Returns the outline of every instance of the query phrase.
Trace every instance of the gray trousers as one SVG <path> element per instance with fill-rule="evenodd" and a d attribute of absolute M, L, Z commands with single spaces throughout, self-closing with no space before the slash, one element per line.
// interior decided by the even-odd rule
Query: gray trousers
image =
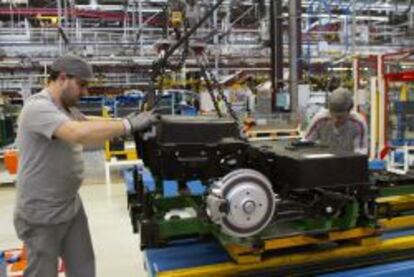
<path fill-rule="evenodd" d="M 66 274 L 67 277 L 95 277 L 95 259 L 86 215 L 83 206 L 78 214 L 68 222 L 52 225 L 34 225 L 29 223 L 15 215 L 15 227 L 19 237 L 25 244 L 28 254 L 28 264 L 23 276 L 26 277 L 54 277 L 58 276 L 58 258 L 61 257 L 64 262 Z"/>

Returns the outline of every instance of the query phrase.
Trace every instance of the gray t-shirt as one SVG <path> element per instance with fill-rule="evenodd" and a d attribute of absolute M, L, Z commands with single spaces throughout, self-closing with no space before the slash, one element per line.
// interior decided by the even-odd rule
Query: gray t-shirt
<path fill-rule="evenodd" d="M 347 119 L 340 127 L 336 127 L 327 109 L 323 109 L 315 115 L 305 133 L 304 138 L 309 141 L 317 141 L 322 144 L 329 146 L 333 150 L 351 151 L 363 154 L 367 154 L 368 150 L 368 135 L 367 126 L 363 117 L 359 114 L 353 111 L 349 115 Z"/>
<path fill-rule="evenodd" d="M 78 192 L 83 176 L 83 169 L 82 146 L 68 143 L 52 136 L 55 130 L 64 123 L 72 119 L 76 119 L 74 114 L 55 105 L 49 93 L 45 90 L 29 98 L 23 108 L 18 122 L 17 145 L 19 152 L 19 166 L 17 182 L 16 214 L 30 223 L 39 224 L 54 224 L 66 222 L 76 215 L 82 205 Z"/>

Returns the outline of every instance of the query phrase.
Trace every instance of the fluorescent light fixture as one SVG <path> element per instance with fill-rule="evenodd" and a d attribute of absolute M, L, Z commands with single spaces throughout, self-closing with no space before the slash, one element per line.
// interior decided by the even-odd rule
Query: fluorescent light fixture
<path fill-rule="evenodd" d="M 335 67 L 337 68 L 332 68 L 333 71 L 348 71 L 352 70 L 352 68 L 346 67 Z"/>

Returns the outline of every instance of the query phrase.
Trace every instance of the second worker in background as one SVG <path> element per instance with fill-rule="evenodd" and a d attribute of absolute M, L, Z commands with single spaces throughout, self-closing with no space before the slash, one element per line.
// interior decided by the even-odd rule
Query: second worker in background
<path fill-rule="evenodd" d="M 304 139 L 308 141 L 314 141 L 327 146 L 332 150 L 352 151 L 364 154 L 367 154 L 368 150 L 368 135 L 367 126 L 364 118 L 352 109 L 354 105 L 352 95 L 346 88 L 338 88 L 329 96 L 328 109 L 323 109 L 315 115 L 305 133 Z"/>

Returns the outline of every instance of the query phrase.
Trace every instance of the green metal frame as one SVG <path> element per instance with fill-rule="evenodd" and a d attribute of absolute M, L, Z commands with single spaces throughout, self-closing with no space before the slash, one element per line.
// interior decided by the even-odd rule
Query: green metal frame
<path fill-rule="evenodd" d="M 314 230 L 327 231 L 338 229 L 348 229 L 356 227 L 359 215 L 359 203 L 355 200 L 347 205 L 344 209 L 343 214 L 339 217 L 312 219 L 308 219 L 298 220 L 294 222 L 298 230 L 305 232 Z"/>
<path fill-rule="evenodd" d="M 220 227 L 210 222 L 207 217 L 199 216 L 192 218 L 176 218 L 165 220 L 165 214 L 172 209 L 181 209 L 187 207 L 191 207 L 200 215 L 204 214 L 205 205 L 203 196 L 193 196 L 182 193 L 178 196 L 174 197 L 164 198 L 162 193 L 163 189 L 162 182 L 158 180 L 156 183 L 156 191 L 148 194 L 153 204 L 152 218 L 157 225 L 157 240 L 165 242 L 178 237 L 204 235 L 211 235 L 215 237 L 224 245 L 231 243 L 252 247 L 259 245 L 265 238 L 269 238 L 273 235 L 281 237 L 285 235 L 280 230 L 280 223 L 268 226 L 258 235 L 247 238 L 237 238 L 229 236 L 221 232 Z M 337 230 L 342 230 L 351 229 L 357 227 L 376 227 L 378 222 L 376 218 L 367 218 L 362 215 L 362 208 L 359 201 L 356 199 L 351 201 L 343 208 L 340 216 L 314 218 L 312 219 L 297 219 L 283 223 L 294 233 L 307 233 L 311 232 L 322 233 Z M 385 188 L 380 191 L 380 196 L 392 196 L 399 195 L 414 194 L 414 185 L 408 185 L 391 188 Z"/>
<path fill-rule="evenodd" d="M 390 187 L 381 189 L 380 194 L 382 197 L 397 196 L 405 195 L 410 194 L 414 194 L 414 185 L 403 185 L 405 186 Z"/>
<path fill-rule="evenodd" d="M 181 195 L 174 197 L 167 197 L 165 198 L 158 192 L 147 195 L 151 198 L 151 202 L 154 203 L 152 212 L 153 214 L 153 219 L 157 226 L 157 232 L 156 237 L 159 242 L 167 241 L 179 237 L 189 236 L 206 235 L 210 233 L 211 225 L 209 221 L 202 217 L 190 218 L 172 218 L 168 220 L 165 219 L 166 213 L 174 209 L 180 209 L 190 207 L 194 209 L 197 214 L 200 213 L 203 206 L 202 201 L 202 196 Z M 156 184 L 157 190 L 159 190 L 160 186 Z"/>

